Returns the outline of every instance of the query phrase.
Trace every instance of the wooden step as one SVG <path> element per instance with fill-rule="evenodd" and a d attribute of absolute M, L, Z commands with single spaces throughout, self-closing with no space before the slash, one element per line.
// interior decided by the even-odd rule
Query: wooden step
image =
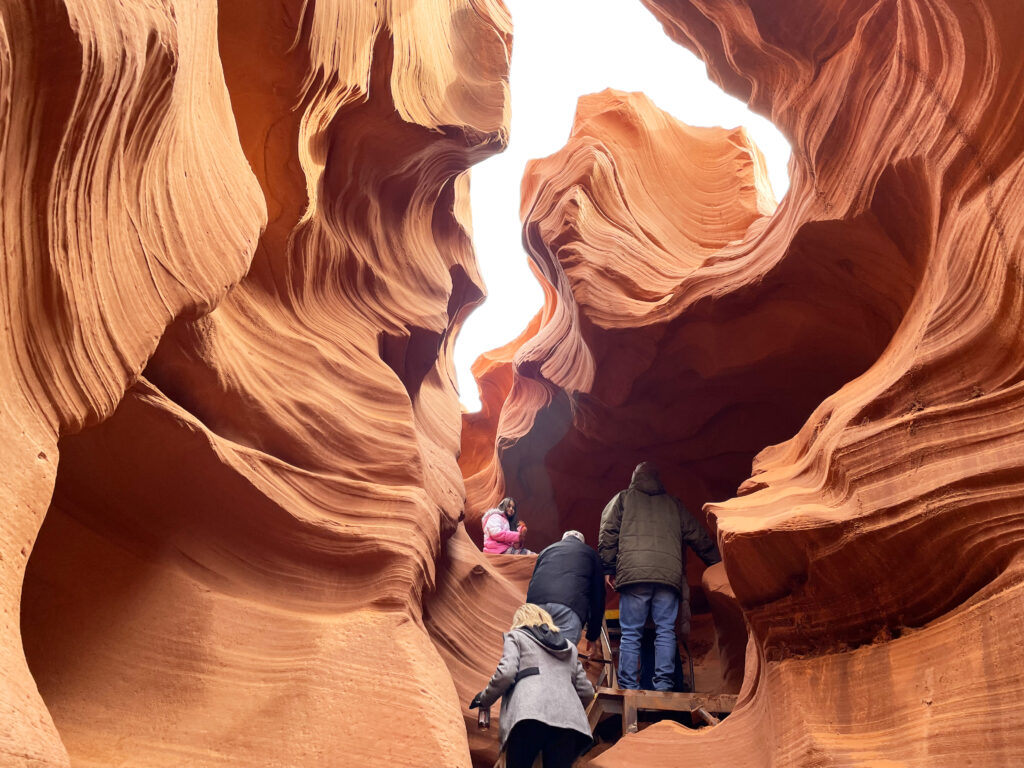
<path fill-rule="evenodd" d="M 720 721 L 711 713 L 724 714 L 732 712 L 736 704 L 737 696 L 728 694 L 669 692 L 621 689 L 617 688 L 598 687 L 594 701 L 589 705 L 587 712 L 592 732 L 605 714 L 621 714 L 623 719 L 623 734 L 638 732 L 638 712 L 642 710 L 688 712 L 694 719 L 699 718 L 710 725 L 715 725 Z"/>

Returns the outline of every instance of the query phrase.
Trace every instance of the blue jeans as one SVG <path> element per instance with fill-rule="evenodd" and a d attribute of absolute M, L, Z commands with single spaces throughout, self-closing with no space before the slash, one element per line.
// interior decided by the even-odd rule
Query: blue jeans
<path fill-rule="evenodd" d="M 644 626 L 649 614 L 656 626 L 654 690 L 672 690 L 677 651 L 675 625 L 679 604 L 679 593 L 670 587 L 654 583 L 636 583 L 619 589 L 619 615 L 621 631 L 618 671 L 618 685 L 624 689 L 638 689 L 641 639 Z"/>
<path fill-rule="evenodd" d="M 567 606 L 557 603 L 544 603 L 539 606 L 550 614 L 555 623 L 559 628 L 561 636 L 576 645 L 580 638 L 583 623 L 573 610 Z"/>

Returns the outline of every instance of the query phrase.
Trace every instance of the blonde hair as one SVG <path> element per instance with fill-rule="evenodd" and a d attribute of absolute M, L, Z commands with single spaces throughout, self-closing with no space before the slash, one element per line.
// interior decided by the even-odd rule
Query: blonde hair
<path fill-rule="evenodd" d="M 555 625 L 553 620 L 549 613 L 540 607 L 534 604 L 527 603 L 519 607 L 516 611 L 512 620 L 511 629 L 547 624 L 552 631 L 559 631 L 559 627 Z"/>

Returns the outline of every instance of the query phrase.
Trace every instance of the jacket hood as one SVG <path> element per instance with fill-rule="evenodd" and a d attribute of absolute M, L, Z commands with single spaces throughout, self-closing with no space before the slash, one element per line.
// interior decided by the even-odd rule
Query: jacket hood
<path fill-rule="evenodd" d="M 505 512 L 496 507 L 490 509 L 485 512 L 482 518 L 482 524 L 486 524 L 488 519 L 495 514 L 499 514 L 505 517 Z"/>
<path fill-rule="evenodd" d="M 659 478 L 658 471 L 656 467 L 649 462 L 643 462 L 638 465 L 634 471 L 629 488 L 639 490 L 649 495 L 665 494 L 665 490 Z"/>
<path fill-rule="evenodd" d="M 557 631 L 552 631 L 547 624 L 537 626 L 529 626 L 516 628 L 525 634 L 551 654 L 559 658 L 564 658 L 572 654 L 568 641 Z"/>

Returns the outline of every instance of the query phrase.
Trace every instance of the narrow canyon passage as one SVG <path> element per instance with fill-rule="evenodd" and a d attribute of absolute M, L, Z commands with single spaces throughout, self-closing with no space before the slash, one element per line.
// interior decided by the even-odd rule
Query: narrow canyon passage
<path fill-rule="evenodd" d="M 763 158 L 743 130 L 690 128 L 641 95 L 610 90 L 582 97 L 567 145 L 528 166 L 522 188 L 523 237 L 546 302 L 519 338 L 477 361 L 483 409 L 468 415 L 459 406 L 452 365 L 454 337 L 485 291 L 473 251 L 468 169 L 508 143 L 512 20 L 499 0 L 432 0 L 104 4 L 0 4 L 0 142 L 4 167 L 3 399 L 4 519 L 0 532 L 0 763 L 23 766 L 493 766 L 497 734 L 479 731 L 466 705 L 490 675 L 532 569 L 532 558 L 483 555 L 479 514 L 507 494 L 517 497 L 536 549 L 574 527 L 594 541 L 601 508 L 645 458 L 719 540 L 723 565 L 689 572 L 705 683 L 738 693 L 738 708 L 718 726 L 696 731 L 658 722 L 587 759 L 601 766 L 1012 765 L 1023 760 L 1022 379 L 1024 127 L 1020 4 L 876 0 L 828 4 L 643 0 L 670 37 L 701 55 L 713 80 L 773 120 L 793 144 L 790 191 L 778 206 L 766 187 Z"/>
<path fill-rule="evenodd" d="M 543 275 L 561 289 L 549 322 L 503 350 L 482 375 L 483 411 L 465 416 L 461 465 L 467 475 L 469 531 L 480 539 L 479 513 L 503 494 L 516 497 L 519 517 L 529 523 L 529 546 L 539 549 L 574 528 L 596 543 L 601 509 L 628 481 L 634 465 L 646 459 L 659 466 L 666 487 L 714 531 L 702 512 L 706 504 L 731 498 L 749 477 L 758 451 L 792 437 L 822 402 L 874 365 L 892 340 L 919 288 L 921 253 L 903 251 L 873 207 L 849 223 L 807 223 L 765 264 L 752 271 L 749 261 L 779 231 L 791 227 L 788 207 L 752 192 L 766 187 L 757 151 L 739 131 L 689 128 L 671 119 L 642 96 L 610 91 L 581 99 L 571 140 L 559 154 L 537 162 L 528 172 L 525 237 Z M 728 593 L 714 625 L 702 581 L 703 564 L 690 556 L 690 593 L 695 618 L 690 640 L 706 691 L 739 692 L 748 640 L 741 613 Z M 554 385 L 559 380 L 577 384 L 582 353 L 592 358 L 592 372 L 583 390 L 571 393 Z M 904 190 L 905 180 L 893 174 L 878 188 L 877 206 Z M 522 435 L 497 432 L 496 412 L 506 424 L 528 425 Z M 498 494 L 476 498 L 497 475 L 502 480 Z M 557 327 L 559 313 L 578 322 L 569 332 Z M 716 189 L 716 197 L 695 199 L 693 189 Z M 579 348 L 570 349 L 565 333 L 575 333 Z M 685 303 L 671 307 L 675 295 L 689 293 Z M 650 153 L 637 159 L 634 146 L 650 147 Z M 651 211 L 672 212 L 658 219 Z M 731 268 L 713 269 L 714 260 Z"/>

